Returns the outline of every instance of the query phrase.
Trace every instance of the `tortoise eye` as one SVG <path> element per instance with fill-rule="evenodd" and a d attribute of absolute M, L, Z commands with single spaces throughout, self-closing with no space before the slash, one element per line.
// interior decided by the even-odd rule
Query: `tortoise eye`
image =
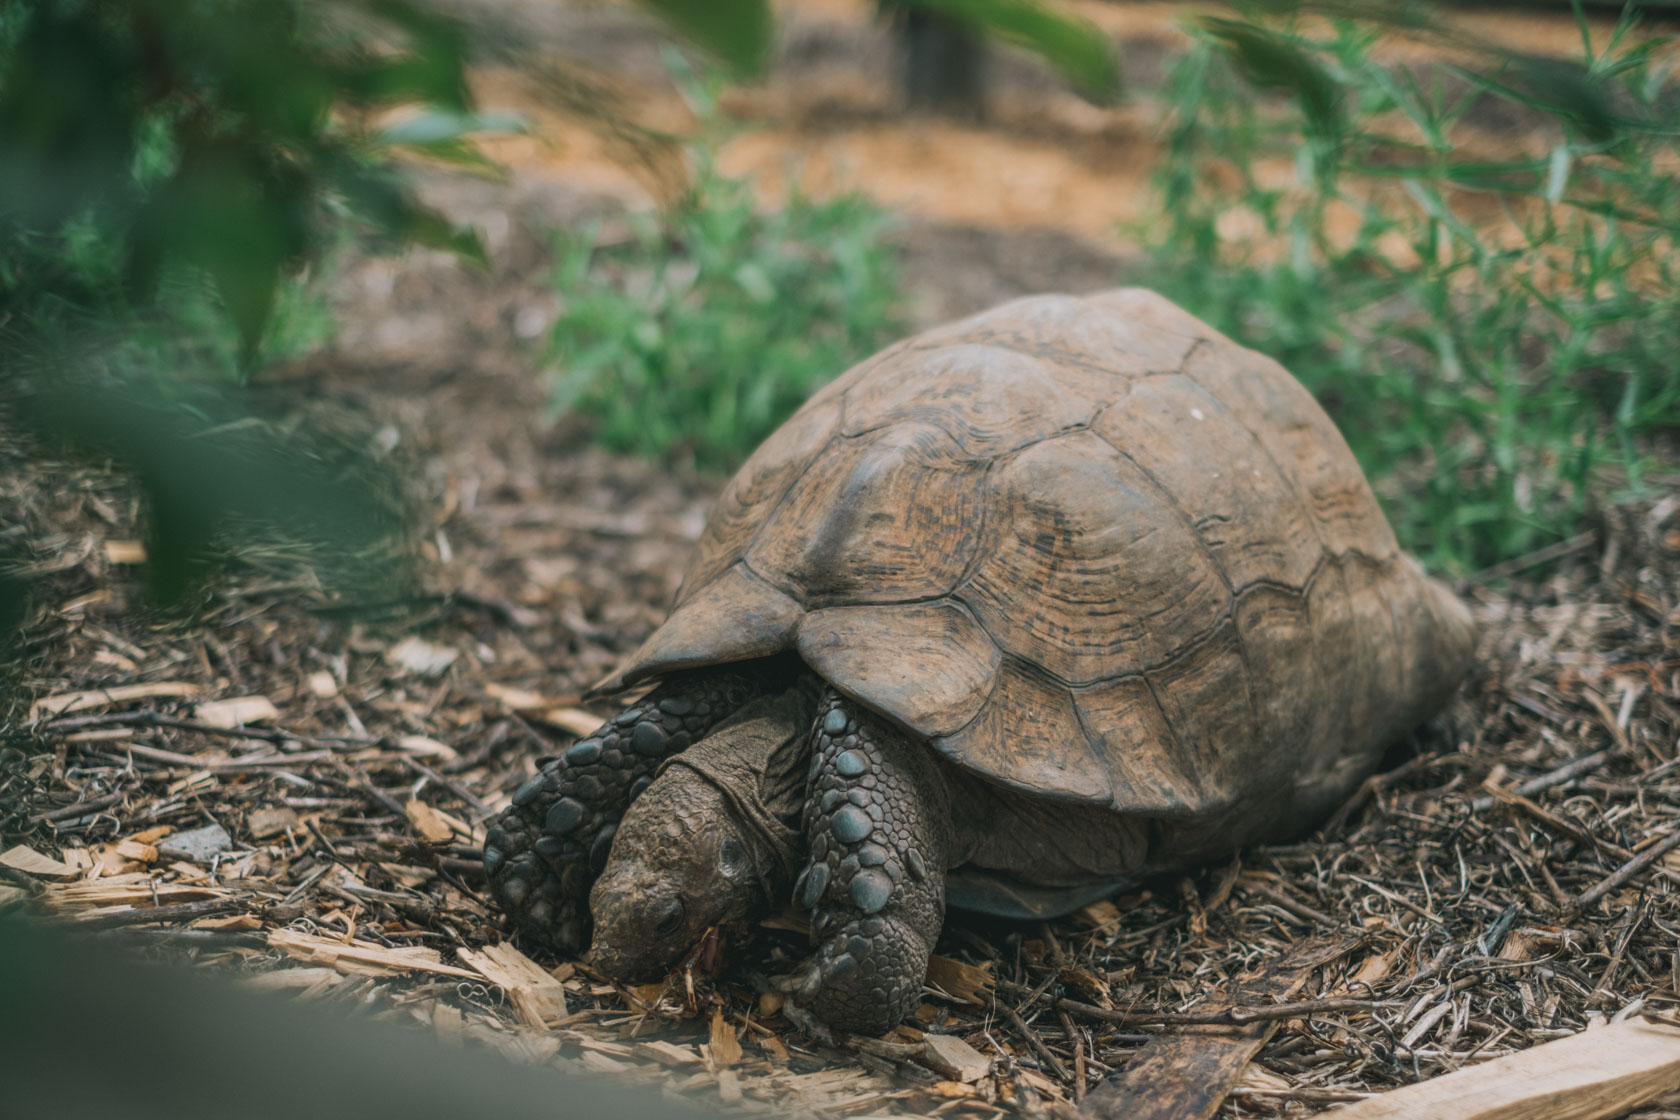
<path fill-rule="evenodd" d="M 721 845 L 719 854 L 721 863 L 726 871 L 735 872 L 740 870 L 746 862 L 746 853 L 739 841 L 731 837 L 724 840 Z"/>
<path fill-rule="evenodd" d="M 655 927 L 655 935 L 662 939 L 672 937 L 681 930 L 684 917 L 684 907 L 681 899 L 671 899 L 663 905 Z"/>

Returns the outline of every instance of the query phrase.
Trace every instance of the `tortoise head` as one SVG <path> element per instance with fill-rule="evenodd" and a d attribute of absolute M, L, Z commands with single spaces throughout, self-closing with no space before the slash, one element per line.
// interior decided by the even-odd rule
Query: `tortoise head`
<path fill-rule="evenodd" d="M 713 928 L 742 924 L 766 908 L 767 894 L 754 852 L 724 793 L 687 766 L 672 766 L 629 808 L 613 840 L 611 855 L 590 896 L 595 933 L 589 959 L 604 975 L 627 982 L 661 978 Z"/>

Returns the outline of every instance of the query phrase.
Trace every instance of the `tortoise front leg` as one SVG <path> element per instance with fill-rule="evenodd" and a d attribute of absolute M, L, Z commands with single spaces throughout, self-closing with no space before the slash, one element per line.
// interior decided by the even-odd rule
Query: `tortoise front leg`
<path fill-rule="evenodd" d="M 796 903 L 814 911 L 812 931 L 819 950 L 794 996 L 793 1003 L 832 1027 L 876 1035 L 896 1025 L 918 1002 L 931 953 L 943 920 L 950 812 L 945 786 L 928 751 L 895 727 L 830 690 L 818 715 L 804 818 L 811 861 L 795 887 Z"/>
<path fill-rule="evenodd" d="M 619 822 L 628 806 L 651 784 L 655 772 L 667 757 L 691 745 L 752 698 L 774 689 L 771 673 L 760 666 L 701 670 L 673 675 L 648 695 L 570 747 L 514 793 L 511 804 L 487 828 L 484 864 L 494 897 L 520 928 L 568 953 L 580 953 L 589 943 L 588 898 L 593 882 L 606 863 Z"/>

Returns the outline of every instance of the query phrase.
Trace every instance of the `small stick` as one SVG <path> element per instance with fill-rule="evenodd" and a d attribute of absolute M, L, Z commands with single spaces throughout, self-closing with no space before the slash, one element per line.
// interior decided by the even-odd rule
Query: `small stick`
<path fill-rule="evenodd" d="M 1595 904 L 1610 892 L 1622 886 L 1656 860 L 1680 845 L 1680 828 L 1633 857 L 1609 876 L 1580 895 L 1573 903 L 1577 909 L 1584 910 Z"/>
<path fill-rule="evenodd" d="M 218 915 L 244 908 L 244 900 L 237 898 L 219 898 L 208 900 L 162 906 L 140 907 L 76 919 L 70 924 L 77 930 L 100 930 L 127 926 L 195 920 L 199 918 Z"/>
<path fill-rule="evenodd" d="M 1061 1061 L 1049 1048 L 1039 1035 L 1016 1010 L 1006 1004 L 994 1000 L 995 1005 L 1004 1012 L 1013 1025 L 1027 1040 L 1034 1050 L 1055 1075 L 1062 1081 L 1071 1083 L 1073 1079 Z"/>
<path fill-rule="evenodd" d="M 1273 903 L 1293 915 L 1309 922 L 1334 928 L 1343 924 L 1336 919 L 1313 908 L 1295 899 L 1284 891 L 1261 882 L 1245 878 L 1238 881 L 1236 886 L 1246 893 Z"/>
<path fill-rule="evenodd" d="M 463 803 L 471 807 L 481 820 L 495 815 L 495 811 L 477 796 L 459 782 L 442 775 L 417 759 L 410 756 L 404 756 L 404 761 L 413 769 L 457 797 Z"/>
<path fill-rule="evenodd" d="M 79 802 L 31 817 L 32 824 L 50 823 L 87 815 L 121 802 L 128 796 L 127 790 Z"/>
<path fill-rule="evenodd" d="M 1601 750 L 1574 759 L 1546 773 L 1518 785 L 1509 791 L 1521 797 L 1531 797 L 1535 794 L 1558 785 L 1564 784 L 1580 776 L 1600 768 L 1611 758 L 1611 750 Z M 1474 799 L 1471 804 L 1476 811 L 1484 811 L 1494 803 L 1495 797 L 1490 792 Z"/>
<path fill-rule="evenodd" d="M 44 735 L 90 728 L 123 726 L 164 728 L 191 731 L 224 738 L 253 739 L 277 744 L 294 743 L 309 747 L 350 748 L 364 748 L 373 744 L 366 741 L 334 737 L 316 737 L 283 730 L 258 728 L 247 725 L 228 727 L 163 715 L 149 710 L 57 719 L 42 726 L 39 732 Z"/>
<path fill-rule="evenodd" d="M 1088 1075 L 1083 1036 L 1069 1014 L 1064 1010 L 1058 1010 L 1058 1015 L 1067 1036 L 1070 1040 L 1073 1048 L 1074 1074 L 1072 1089 L 1074 1103 L 1079 1103 L 1085 1095 Z"/>
<path fill-rule="evenodd" d="M 1464 590 L 1516 574 L 1530 568 L 1550 561 L 1567 557 L 1584 550 L 1598 540 L 1597 530 L 1588 530 L 1561 541 L 1501 562 L 1471 575 L 1462 582 L 1460 590 Z"/>

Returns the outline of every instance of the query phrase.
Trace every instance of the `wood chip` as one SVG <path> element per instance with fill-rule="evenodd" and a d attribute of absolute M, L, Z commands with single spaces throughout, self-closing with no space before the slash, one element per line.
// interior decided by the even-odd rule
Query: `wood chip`
<path fill-rule="evenodd" d="M 205 930 L 232 931 L 259 931 L 262 927 L 262 921 L 250 913 L 217 917 L 206 917 L 190 923 L 189 928 Z"/>
<path fill-rule="evenodd" d="M 268 944 L 300 960 L 331 966 L 342 972 L 369 975 L 389 975 L 412 971 L 422 971 L 477 981 L 482 976 L 479 972 L 444 964 L 438 951 L 419 947 L 390 948 L 362 940 L 343 941 L 290 929 L 277 929 L 268 934 Z"/>
<path fill-rule="evenodd" d="M 419 735 L 406 735 L 396 739 L 396 747 L 408 753 L 420 757 L 430 757 L 451 761 L 458 757 L 458 752 L 448 745 L 430 737 Z"/>
<path fill-rule="evenodd" d="M 296 812 L 291 808 L 282 806 L 275 808 L 265 808 L 252 810 L 246 817 L 246 828 L 255 839 L 267 839 L 299 828 L 300 820 Z"/>
<path fill-rule="evenodd" d="M 31 705 L 26 718 L 29 723 L 48 717 L 92 710 L 125 703 L 139 699 L 192 697 L 200 692 L 199 686 L 190 682 L 170 681 L 57 694 L 38 699 Z"/>
<path fill-rule="evenodd" d="M 1156 1036 L 1138 1052 L 1124 1070 L 1109 1077 L 1085 1097 L 1080 1111 L 1101 1120 L 1210 1120 L 1245 1073 L 1253 1059 L 1279 1025 L 1278 1019 L 1267 1019 L 1241 1026 L 1182 1026 Z M 1234 1007 L 1261 1006 L 1289 998 L 1303 987 L 1317 969 L 1354 949 L 1356 941 L 1319 938 L 1296 942 L 1285 955 L 1209 997 L 1197 1010 L 1208 1012 L 1226 1011 Z"/>
<path fill-rule="evenodd" d="M 458 959 L 473 968 L 492 984 L 504 990 L 522 1021 L 531 1027 L 546 1028 L 548 1021 L 562 1019 L 568 1014 L 564 986 L 507 941 L 475 951 L 464 949 L 457 950 Z"/>
<path fill-rule="evenodd" d="M 251 974 L 241 979 L 240 985 L 254 989 L 275 991 L 308 989 L 322 983 L 335 984 L 342 981 L 344 976 L 334 969 L 326 967 L 302 967 L 298 968 L 285 968 Z"/>
<path fill-rule="evenodd" d="M 438 844 L 447 843 L 455 837 L 455 831 L 443 815 L 429 805 L 417 799 L 411 799 L 405 803 L 405 813 L 409 823 L 416 833 L 429 843 Z"/>
<path fill-rule="evenodd" d="M 428 642 L 416 637 L 409 637 L 388 649 L 385 656 L 388 663 L 410 674 L 425 677 L 436 677 L 446 671 L 459 656 L 458 651 L 452 648 Z"/>
<path fill-rule="evenodd" d="M 78 875 L 78 868 L 42 854 L 25 845 L 20 844 L 0 854 L 0 865 L 33 875 L 52 878 L 63 878 Z"/>
<path fill-rule="evenodd" d="M 482 687 L 485 694 L 495 701 L 516 712 L 525 713 L 535 712 L 554 705 L 556 701 L 538 693 L 502 685 L 495 682 L 485 682 Z"/>
<path fill-rule="evenodd" d="M 740 1061 L 743 1053 L 735 1030 L 724 1017 L 721 1009 L 714 1009 L 710 1023 L 709 1042 L 706 1051 L 709 1067 L 716 1071 L 726 1069 Z"/>
<path fill-rule="evenodd" d="M 957 1082 L 968 1083 L 977 1081 L 989 1072 L 992 1061 L 958 1036 L 927 1034 L 923 1040 L 924 1050 L 917 1060 L 937 1072 Z"/>
<path fill-rule="evenodd" d="M 130 539 L 104 541 L 103 549 L 107 562 L 116 565 L 137 565 L 146 563 L 147 553 L 142 541 Z"/>
<path fill-rule="evenodd" d="M 995 988 L 995 981 L 989 965 L 981 967 L 936 955 L 930 958 L 927 976 L 927 983 L 954 998 L 977 1005 L 987 1003 Z"/>
<path fill-rule="evenodd" d="M 280 713 L 269 699 L 262 695 L 251 695 L 207 702 L 194 706 L 194 717 L 201 722 L 218 728 L 231 728 L 268 721 L 278 718 Z"/>
<path fill-rule="evenodd" d="M 1629 1020 L 1547 1043 L 1346 1106 L 1331 1113 L 1337 1120 L 1503 1120 L 1538 1115 L 1561 1120 L 1600 1120 L 1621 1115 L 1680 1087 L 1680 1028 L 1638 1020 Z"/>
<path fill-rule="evenodd" d="M 637 1056 L 648 1059 L 670 1068 L 688 1068 L 703 1064 L 703 1058 L 695 1049 L 679 1045 L 663 1040 L 654 1040 L 635 1044 L 634 1051 Z"/>
<path fill-rule="evenodd" d="M 311 673 L 307 679 L 307 686 L 316 697 L 322 699 L 331 699 L 336 697 L 340 690 L 337 682 L 331 672 L 323 670 Z"/>

